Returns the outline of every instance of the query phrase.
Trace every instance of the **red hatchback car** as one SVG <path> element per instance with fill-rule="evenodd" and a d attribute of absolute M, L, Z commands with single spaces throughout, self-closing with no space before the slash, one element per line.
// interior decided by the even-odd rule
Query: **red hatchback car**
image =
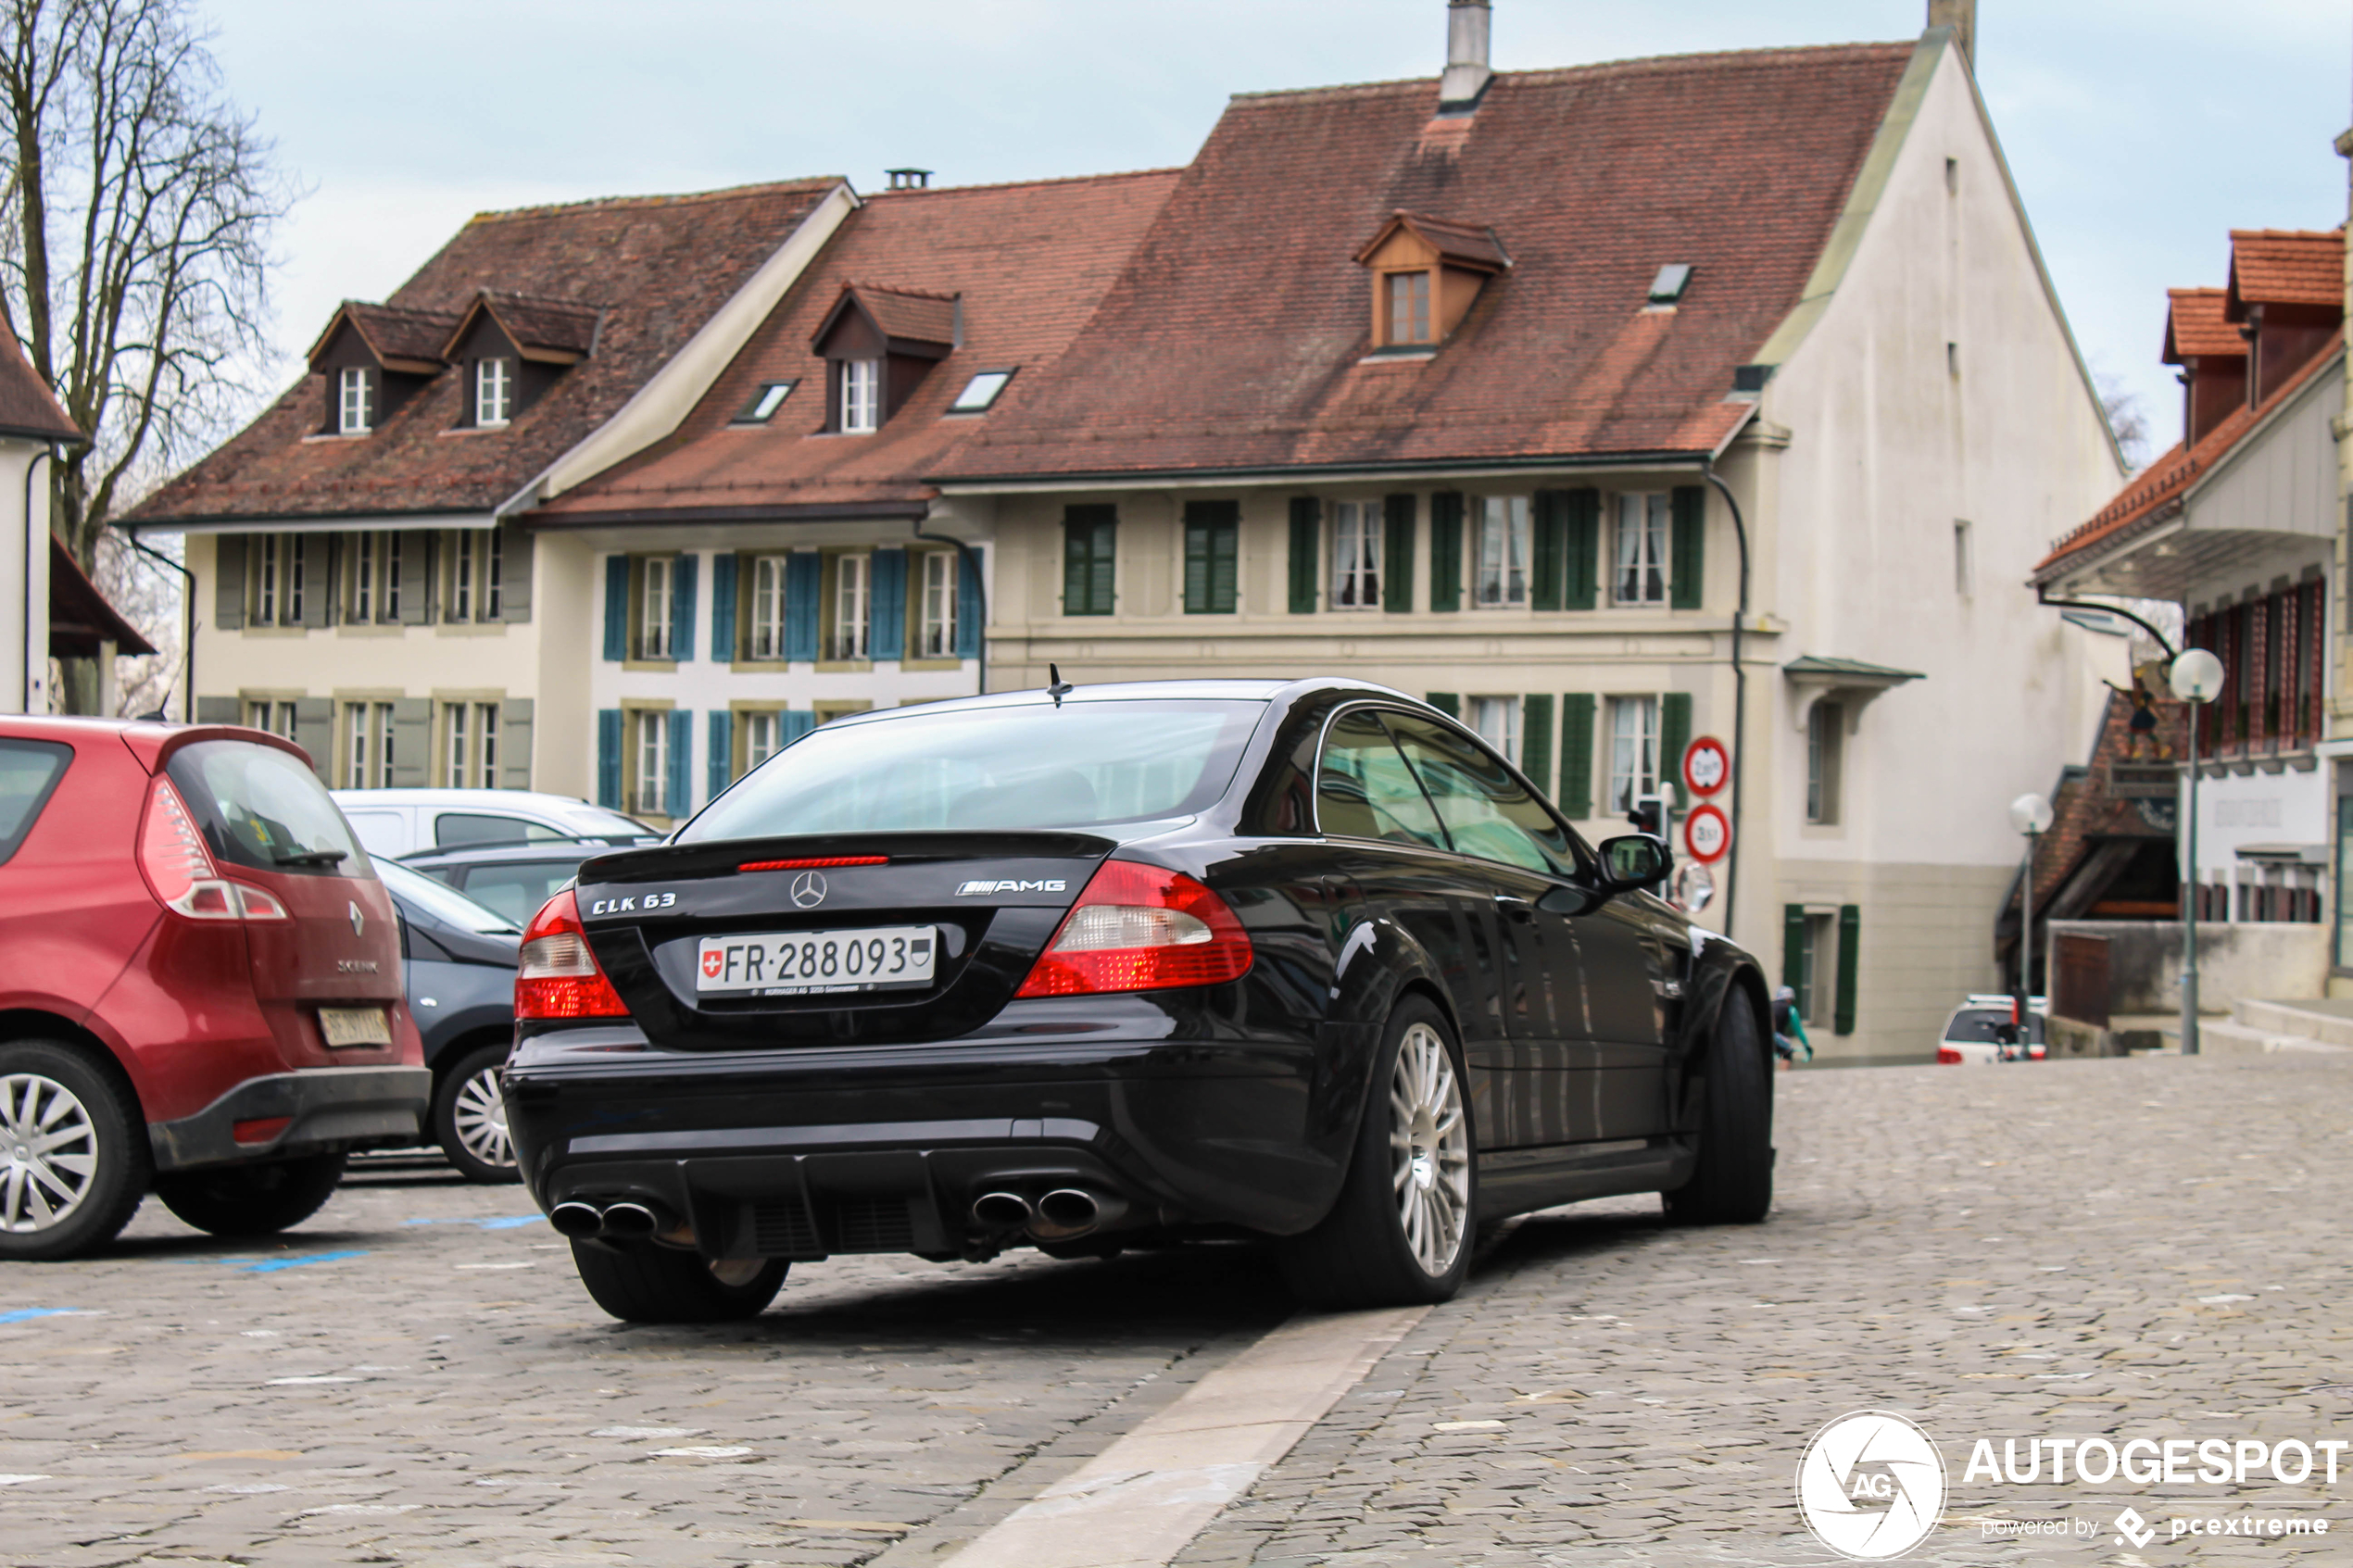
<path fill-rule="evenodd" d="M 116 1236 L 151 1189 L 186 1223 L 222 1236 L 274 1233 L 314 1213 L 333 1191 L 350 1149 L 415 1141 L 433 1085 L 403 995 L 400 934 L 393 902 L 302 752 L 288 742 L 246 728 L 12 717 L 0 719 L 0 1260 L 59 1258 L 86 1251 Z"/>

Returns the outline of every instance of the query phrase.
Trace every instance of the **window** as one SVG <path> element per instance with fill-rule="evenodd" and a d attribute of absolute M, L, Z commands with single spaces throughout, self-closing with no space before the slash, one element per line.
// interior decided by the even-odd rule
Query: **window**
<path fill-rule="evenodd" d="M 1806 822 L 1815 824 L 1834 824 L 1839 822 L 1844 711 L 1843 703 L 1818 699 L 1808 711 Z"/>
<path fill-rule="evenodd" d="M 296 740 L 296 704 L 290 700 L 250 700 L 245 705 L 245 724 L 291 741 Z"/>
<path fill-rule="evenodd" d="M 840 416 L 839 430 L 846 433 L 863 433 L 877 431 L 881 420 L 880 398 L 882 361 L 875 359 L 839 360 Z"/>
<path fill-rule="evenodd" d="M 798 383 L 791 381 L 761 383 L 744 408 L 731 422 L 737 424 L 763 424 L 771 420 Z"/>
<path fill-rule="evenodd" d="M 1332 606 L 1336 608 L 1378 608 L 1381 603 L 1382 508 L 1379 503 L 1340 502 L 1333 507 L 1334 523 Z"/>
<path fill-rule="evenodd" d="M 1359 709 L 1335 720 L 1327 735 L 1317 774 L 1317 823 L 1323 834 L 1445 847 L 1445 839 L 1431 806 L 1374 710 Z"/>
<path fill-rule="evenodd" d="M 1529 598 L 1529 514 L 1527 497 L 1481 497 L 1478 535 L 1478 567 L 1475 604 L 1480 608 L 1526 608 Z"/>
<path fill-rule="evenodd" d="M 256 536 L 255 543 L 258 555 L 252 621 L 262 625 L 298 625 L 303 623 L 305 578 L 308 542 L 303 534 L 273 533 Z"/>
<path fill-rule="evenodd" d="M 1579 868 L 1575 848 L 1566 829 L 1494 758 L 1459 734 L 1423 719 L 1390 714 L 1384 720 L 1431 799 L 1453 851 L 1554 875 L 1574 875 Z"/>
<path fill-rule="evenodd" d="M 338 431 L 346 434 L 368 433 L 372 428 L 374 410 L 373 383 L 371 371 L 363 367 L 348 367 L 342 370 L 339 378 Z"/>
<path fill-rule="evenodd" d="M 404 550 L 404 535 L 396 531 L 359 533 L 351 536 L 346 620 L 353 623 L 392 622 L 400 620 Z"/>
<path fill-rule="evenodd" d="M 742 727 L 743 770 L 748 772 L 781 749 L 782 717 L 779 712 L 770 711 L 747 711 L 739 715 Z"/>
<path fill-rule="evenodd" d="M 1656 696 L 1615 696 L 1609 699 L 1610 771 L 1606 810 L 1613 813 L 1629 812 L 1640 797 L 1658 793 L 1659 705 Z"/>
<path fill-rule="evenodd" d="M 555 828 L 523 818 L 494 813 L 445 811 L 435 815 L 433 838 L 437 848 L 488 844 L 518 844 L 529 842 L 565 842 L 571 836 Z"/>
<path fill-rule="evenodd" d="M 1471 699 L 1473 727 L 1482 739 L 1516 766 L 1521 760 L 1521 726 L 1522 706 L 1519 698 L 1509 696 L 1476 696 Z"/>
<path fill-rule="evenodd" d="M 824 658 L 831 660 L 859 660 L 870 658 L 871 591 L 871 556 L 862 553 L 846 553 L 833 557 L 834 590 L 830 598 Z"/>
<path fill-rule="evenodd" d="M 393 706 L 390 702 L 352 702 L 345 707 L 346 757 L 345 787 L 355 789 L 392 787 L 395 753 Z"/>
<path fill-rule="evenodd" d="M 1063 614 L 1068 615 L 1109 615 L 1114 613 L 1116 508 L 1110 505 L 1067 507 L 1065 514 Z"/>
<path fill-rule="evenodd" d="M 1802 1019 L 1809 1025 L 1832 1024 L 1832 986 L 1827 983 L 1837 972 L 1835 949 L 1837 924 L 1834 913 L 1806 913 L 1803 914 L 1797 960 L 1794 966 L 1795 1004 Z"/>
<path fill-rule="evenodd" d="M 16 740 L 0 740 L 0 862 L 5 862 L 19 849 L 72 759 L 72 748 L 59 744 Z"/>
<path fill-rule="evenodd" d="M 505 426 L 512 417 L 515 389 L 514 360 L 507 358 L 485 358 L 475 362 L 475 424 L 483 429 Z"/>
<path fill-rule="evenodd" d="M 930 552 L 921 556 L 918 583 L 918 633 L 915 656 L 922 659 L 950 659 L 957 657 L 957 601 L 959 583 L 959 556 L 949 552 Z"/>
<path fill-rule="evenodd" d="M 1954 523 L 1954 562 L 1956 593 L 1964 597 L 1971 596 L 1973 581 L 1973 563 L 1971 524 L 1964 520 L 1956 520 Z"/>
<path fill-rule="evenodd" d="M 1388 326 L 1387 342 L 1390 345 L 1420 345 L 1431 343 L 1431 274 L 1426 270 L 1387 274 L 1382 281 L 1386 295 Z"/>
<path fill-rule="evenodd" d="M 947 411 L 952 413 L 975 413 L 985 411 L 992 406 L 1014 374 L 1013 370 L 988 370 L 975 374 L 949 407 Z"/>
<path fill-rule="evenodd" d="M 659 556 L 640 559 L 639 609 L 635 658 L 644 660 L 665 660 L 673 659 L 675 557 Z"/>
<path fill-rule="evenodd" d="M 452 578 L 447 617 L 451 621 L 463 622 L 474 620 L 477 574 L 474 552 L 461 536 L 454 542 L 457 546 L 452 551 Z"/>
<path fill-rule="evenodd" d="M 750 575 L 750 607 L 746 658 L 751 660 L 782 660 L 785 657 L 786 556 L 765 556 L 755 558 Z"/>
<path fill-rule="evenodd" d="M 1185 614 L 1232 613 L 1237 609 L 1239 507 L 1235 502 L 1189 502 L 1185 508 L 1183 595 Z"/>
<path fill-rule="evenodd" d="M 499 529 L 479 531 L 456 531 L 444 535 L 445 548 L 450 563 L 446 607 L 446 620 L 453 623 L 498 621 L 503 600 L 503 542 Z"/>
<path fill-rule="evenodd" d="M 498 704 L 457 702 L 445 705 L 446 784 L 452 788 L 497 788 L 497 756 Z"/>
<path fill-rule="evenodd" d="M 1672 500 L 1667 493 L 1618 495 L 1614 559 L 1613 599 L 1617 604 L 1664 604 L 1667 598 L 1669 531 Z"/>
<path fill-rule="evenodd" d="M 661 710 L 635 709 L 628 710 L 628 795 L 623 809 L 631 814 L 662 816 L 670 813 L 667 789 L 669 768 L 668 741 L 670 713 Z"/>

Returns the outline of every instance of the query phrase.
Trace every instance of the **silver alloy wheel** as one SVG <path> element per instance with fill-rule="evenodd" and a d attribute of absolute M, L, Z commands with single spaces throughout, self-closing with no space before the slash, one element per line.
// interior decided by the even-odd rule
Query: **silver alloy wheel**
<path fill-rule="evenodd" d="M 707 1260 L 710 1272 L 716 1283 L 730 1288 L 740 1288 L 750 1285 L 766 1266 L 765 1258 Z"/>
<path fill-rule="evenodd" d="M 459 1085 L 452 1102 L 452 1124 L 456 1138 L 468 1154 L 484 1165 L 504 1169 L 515 1167 L 518 1163 L 510 1132 L 497 1068 L 490 1066 L 471 1076 Z"/>
<path fill-rule="evenodd" d="M 98 1159 L 97 1137 L 87 1110 L 69 1089 L 50 1077 L 30 1073 L 0 1076 L 0 1231 L 18 1234 L 43 1232 L 61 1223 L 79 1208 L 94 1181 Z"/>
<path fill-rule="evenodd" d="M 1434 1279 L 1451 1271 L 1465 1244 L 1468 1227 L 1470 1181 L 1467 1128 L 1459 1082 L 1442 1037 L 1427 1023 L 1416 1023 L 1408 1027 L 1400 1045 L 1390 1087 L 1392 1184 L 1405 1241 L 1418 1266 Z"/>

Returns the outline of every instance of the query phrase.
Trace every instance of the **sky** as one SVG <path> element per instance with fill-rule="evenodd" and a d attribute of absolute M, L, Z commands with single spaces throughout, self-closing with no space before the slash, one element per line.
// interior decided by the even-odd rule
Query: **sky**
<path fill-rule="evenodd" d="M 279 233 L 278 337 L 288 378 L 340 298 L 384 298 L 475 210 L 615 194 L 693 190 L 837 173 L 871 191 L 889 166 L 929 167 L 945 185 L 1183 165 L 1234 93 L 1437 74 L 1445 57 L 1443 0 L 200 0 L 227 86 L 307 194 Z M 2334 228 L 2347 213 L 2347 168 L 2331 144 L 2353 119 L 2353 6 L 2328 0 L 1980 0 L 1980 85 L 2074 332 L 2095 373 L 2137 398 L 2157 452 L 2179 436 L 2180 392 L 2159 355 L 2166 287 L 2224 282 L 2231 227 Z M 1492 64 L 1503 71 L 1715 49 L 1908 38 L 1924 26 L 1925 0 L 1494 0 Z"/>

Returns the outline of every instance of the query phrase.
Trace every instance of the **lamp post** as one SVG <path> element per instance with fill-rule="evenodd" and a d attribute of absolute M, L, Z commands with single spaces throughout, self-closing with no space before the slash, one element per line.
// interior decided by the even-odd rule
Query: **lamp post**
<path fill-rule="evenodd" d="M 2192 648 L 2179 655 L 2169 667 L 2168 681 L 2175 696 L 2192 705 L 2189 726 L 2186 784 L 2183 805 L 2183 960 L 2181 980 L 2181 1050 L 2183 1055 L 2199 1054 L 2197 996 L 2196 906 L 2201 888 L 2196 855 L 2198 758 L 2196 706 L 2211 702 L 2221 691 L 2224 671 L 2221 659 L 2206 649 Z"/>
<path fill-rule="evenodd" d="M 2014 1008 L 2014 1022 L 2021 1048 L 2029 1042 L 2031 1015 L 2034 860 L 2040 834 L 2051 826 L 2054 813 L 2048 801 L 2040 795 L 2029 793 L 2017 797 L 2008 808 L 2013 828 L 2026 837 L 2026 848 L 2021 879 L 2021 921 L 2017 986 Z"/>

